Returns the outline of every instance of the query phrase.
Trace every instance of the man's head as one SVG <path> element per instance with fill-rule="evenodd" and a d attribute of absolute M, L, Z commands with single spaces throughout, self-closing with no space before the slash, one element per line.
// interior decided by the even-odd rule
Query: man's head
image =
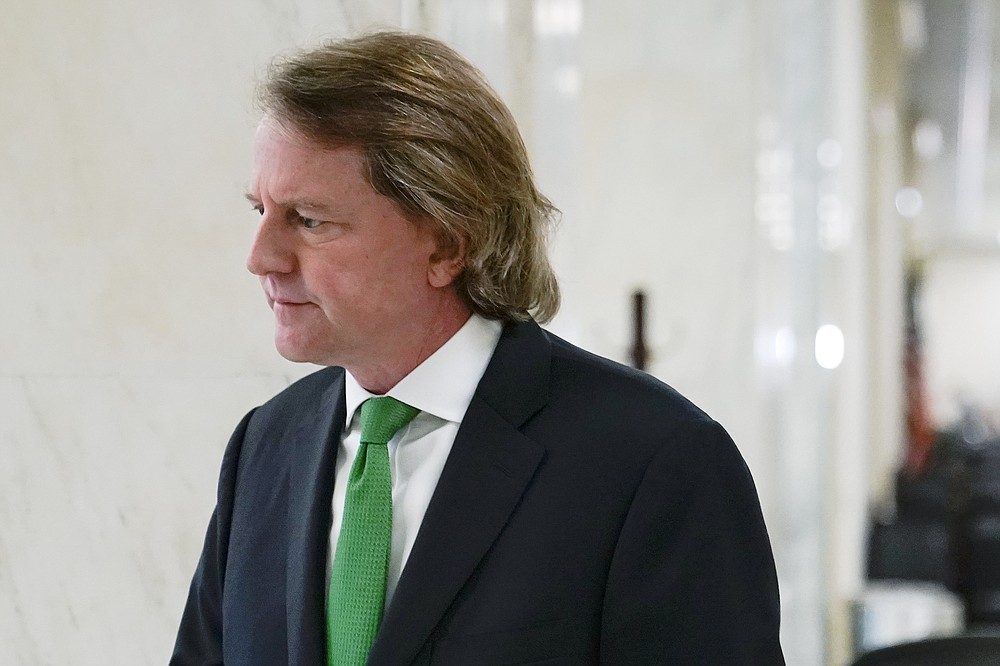
<path fill-rule="evenodd" d="M 256 133 L 253 181 L 247 196 L 261 217 L 246 267 L 259 276 L 275 318 L 275 342 L 279 352 L 289 360 L 344 366 L 369 390 L 385 391 L 442 345 L 469 318 L 469 310 L 453 287 L 462 269 L 459 253 L 442 252 L 433 229 L 428 224 L 415 223 L 402 214 L 393 200 L 376 192 L 368 182 L 362 151 L 354 146 L 327 148 L 267 117 L 260 124 Z"/>
<path fill-rule="evenodd" d="M 325 44 L 274 64 L 260 90 L 260 99 L 266 118 L 325 148 L 350 147 L 359 150 L 366 179 L 376 192 L 392 200 L 402 214 L 415 224 L 431 225 L 440 253 L 456 257 L 462 266 L 453 286 L 471 311 L 492 319 L 515 320 L 531 316 L 543 322 L 554 316 L 559 304 L 559 289 L 545 253 L 545 241 L 556 211 L 535 186 L 526 151 L 511 114 L 474 67 L 448 47 L 432 39 L 408 34 L 385 32 Z"/>

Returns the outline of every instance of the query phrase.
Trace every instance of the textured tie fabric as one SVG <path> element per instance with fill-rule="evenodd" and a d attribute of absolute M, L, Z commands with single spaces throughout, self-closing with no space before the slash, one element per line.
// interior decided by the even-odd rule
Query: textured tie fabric
<path fill-rule="evenodd" d="M 392 529 L 392 488 L 387 447 L 389 439 L 416 416 L 419 410 L 389 397 L 377 397 L 366 400 L 361 406 L 361 443 L 349 475 L 344 512 L 337 544 L 328 592 L 327 639 L 328 666 L 364 666 L 377 632 L 384 608 L 388 564 L 390 556 Z"/>

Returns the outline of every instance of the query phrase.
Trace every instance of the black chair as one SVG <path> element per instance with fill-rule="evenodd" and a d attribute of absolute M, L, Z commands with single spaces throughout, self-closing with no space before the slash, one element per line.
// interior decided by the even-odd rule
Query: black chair
<path fill-rule="evenodd" d="M 966 618 L 971 623 L 1000 624 L 1000 441 L 990 441 L 982 445 L 980 449 L 969 456 L 968 471 L 969 494 L 964 533 L 961 588 L 966 600 Z"/>
<path fill-rule="evenodd" d="M 953 637 L 930 639 L 882 648 L 865 654 L 853 662 L 853 666 L 1000 666 L 1000 636 L 965 635 Z"/>

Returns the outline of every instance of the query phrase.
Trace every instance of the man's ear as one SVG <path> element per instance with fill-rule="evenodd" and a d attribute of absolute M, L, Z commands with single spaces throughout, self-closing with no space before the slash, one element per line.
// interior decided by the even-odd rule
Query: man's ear
<path fill-rule="evenodd" d="M 428 280 L 431 285 L 438 288 L 448 287 L 463 272 L 465 264 L 466 241 L 462 236 L 454 239 L 438 238 L 438 249 L 431 255 L 428 270 Z"/>

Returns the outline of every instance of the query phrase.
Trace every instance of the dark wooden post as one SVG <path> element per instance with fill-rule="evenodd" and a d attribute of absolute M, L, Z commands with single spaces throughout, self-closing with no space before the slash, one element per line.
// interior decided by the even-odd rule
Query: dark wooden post
<path fill-rule="evenodd" d="M 642 289 L 633 292 L 633 337 L 630 352 L 631 362 L 633 367 L 643 371 L 647 370 L 648 352 L 645 339 L 646 294 Z"/>

